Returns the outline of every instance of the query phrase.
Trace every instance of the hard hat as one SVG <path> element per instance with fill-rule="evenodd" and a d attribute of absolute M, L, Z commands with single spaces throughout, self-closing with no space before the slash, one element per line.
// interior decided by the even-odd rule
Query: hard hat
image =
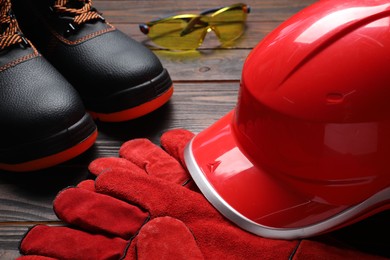
<path fill-rule="evenodd" d="M 376 213 L 390 208 L 390 4 L 387 0 L 322 0 L 304 9 L 282 24 L 260 42 L 251 52 L 244 63 L 237 105 L 232 111 L 208 128 L 196 135 L 186 148 L 185 153 L 186 164 L 194 180 L 204 195 L 222 214 L 242 228 L 260 236 L 279 239 L 293 239 L 313 236 L 351 224 Z"/>

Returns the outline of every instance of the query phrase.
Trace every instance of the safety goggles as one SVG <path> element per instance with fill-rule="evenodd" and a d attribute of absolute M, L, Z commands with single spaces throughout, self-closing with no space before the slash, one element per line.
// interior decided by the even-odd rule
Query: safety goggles
<path fill-rule="evenodd" d="M 149 37 L 153 43 L 161 47 L 174 50 L 189 50 L 198 48 L 202 44 L 207 32 L 214 31 L 221 43 L 225 44 L 233 41 L 240 37 L 244 32 L 247 15 L 250 11 L 250 7 L 245 4 L 239 3 L 225 7 L 209 9 L 204 11 L 198 15 L 194 14 L 182 14 L 159 19 L 143 24 L 139 25 L 140 30 Z"/>

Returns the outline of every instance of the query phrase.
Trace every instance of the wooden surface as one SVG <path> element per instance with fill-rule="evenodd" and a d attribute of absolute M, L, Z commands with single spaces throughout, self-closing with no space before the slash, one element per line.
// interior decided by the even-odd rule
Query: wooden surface
<path fill-rule="evenodd" d="M 95 158 L 105 156 L 117 156 L 118 147 L 126 140 L 139 137 L 146 137 L 158 144 L 160 134 L 167 130 L 180 127 L 198 132 L 207 127 L 229 111 L 235 106 L 243 62 L 250 51 L 261 39 L 286 19 L 306 6 L 314 2 L 314 0 L 254 0 L 245 2 L 253 8 L 248 18 L 246 34 L 230 48 L 219 48 L 215 37 L 211 34 L 207 37 L 203 46 L 197 51 L 182 53 L 153 49 L 169 72 L 174 82 L 175 92 L 170 102 L 160 109 L 142 118 L 125 123 L 111 124 L 98 123 L 99 135 L 96 145 L 84 154 L 62 165 L 44 171 L 20 174 L 0 172 L 0 259 L 13 259 L 18 256 L 18 243 L 30 226 L 40 223 L 57 224 L 60 222 L 53 212 L 51 204 L 57 192 L 63 188 L 90 177 L 87 168 L 88 163 Z M 146 37 L 138 29 L 138 23 L 146 22 L 155 18 L 176 13 L 198 12 L 205 9 L 228 4 L 233 1 L 195 1 L 183 0 L 179 1 L 167 0 L 152 1 L 108 0 L 95 0 L 94 4 L 104 15 L 107 20 L 125 33 L 144 44 L 148 44 Z M 321 239 L 339 239 L 343 242 L 354 246 L 358 245 L 361 250 L 387 254 L 383 247 L 390 245 L 389 240 L 375 240 L 372 229 L 378 223 L 386 224 L 387 230 L 389 225 L 388 220 L 389 215 L 387 211 L 376 218 L 333 234 Z M 366 244 L 354 238 L 367 236 Z"/>

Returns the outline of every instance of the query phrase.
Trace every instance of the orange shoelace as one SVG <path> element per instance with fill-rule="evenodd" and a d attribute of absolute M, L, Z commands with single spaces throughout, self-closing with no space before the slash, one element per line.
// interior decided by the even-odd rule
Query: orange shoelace
<path fill-rule="evenodd" d="M 74 24 L 79 25 L 80 25 L 86 22 L 96 19 L 103 19 L 101 15 L 92 7 L 92 0 L 56 0 L 54 5 L 53 8 L 56 12 L 61 13 L 65 13 L 74 16 Z M 78 8 L 74 6 L 77 4 L 79 4 L 83 7 Z M 76 4 L 72 5 L 72 3 L 76 3 Z"/>
<path fill-rule="evenodd" d="M 11 12 L 11 5 L 10 0 L 0 0 L 0 50 L 4 49 L 15 44 L 19 44 L 20 43 L 25 42 L 21 33 L 19 33 L 20 29 L 19 28 L 16 20 L 13 16 Z"/>

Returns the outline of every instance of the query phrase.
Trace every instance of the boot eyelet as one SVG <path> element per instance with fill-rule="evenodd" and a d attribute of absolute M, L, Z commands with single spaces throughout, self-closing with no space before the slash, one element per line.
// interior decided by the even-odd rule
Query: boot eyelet
<path fill-rule="evenodd" d="M 77 31 L 77 25 L 76 27 L 73 23 L 69 23 L 67 28 L 64 33 L 64 36 L 67 37 L 73 34 Z"/>
<path fill-rule="evenodd" d="M 16 33 L 19 35 L 22 40 L 22 42 L 20 44 L 21 47 L 25 49 L 30 46 L 30 44 L 26 38 L 25 37 L 23 33 L 19 32 Z"/>

